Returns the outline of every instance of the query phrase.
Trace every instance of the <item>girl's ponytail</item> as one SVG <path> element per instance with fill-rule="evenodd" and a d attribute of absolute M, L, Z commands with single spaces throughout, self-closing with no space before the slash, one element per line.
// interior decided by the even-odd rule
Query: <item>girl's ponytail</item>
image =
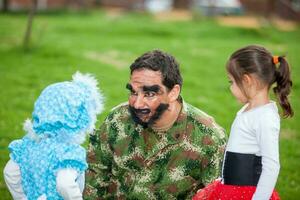
<path fill-rule="evenodd" d="M 290 94 L 292 83 L 290 75 L 290 69 L 288 64 L 284 57 L 275 57 L 274 55 L 273 60 L 273 64 L 277 64 L 276 60 L 280 63 L 278 68 L 276 69 L 275 74 L 275 82 L 278 84 L 273 89 L 274 92 L 277 97 L 279 103 L 283 110 L 283 116 L 284 118 L 291 117 L 294 115 L 292 108 L 288 99 L 288 95 Z"/>

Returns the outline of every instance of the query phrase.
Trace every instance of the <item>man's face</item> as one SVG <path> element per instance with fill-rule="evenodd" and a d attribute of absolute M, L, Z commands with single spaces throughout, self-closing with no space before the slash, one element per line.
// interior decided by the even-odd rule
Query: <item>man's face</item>
<path fill-rule="evenodd" d="M 155 123 L 160 117 L 167 109 L 169 105 L 169 101 L 168 92 L 167 88 L 162 84 L 162 77 L 161 72 L 157 71 L 153 71 L 148 69 L 141 69 L 139 70 L 135 70 L 132 74 L 129 82 L 126 87 L 130 91 L 129 100 L 129 108 L 132 116 L 135 121 L 136 122 L 146 127 Z"/>

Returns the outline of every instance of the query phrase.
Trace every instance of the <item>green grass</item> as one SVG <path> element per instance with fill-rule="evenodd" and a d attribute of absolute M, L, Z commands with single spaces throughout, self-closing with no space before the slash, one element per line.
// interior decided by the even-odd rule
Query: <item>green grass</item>
<path fill-rule="evenodd" d="M 99 118 L 99 124 L 111 108 L 119 103 L 127 100 L 127 93 L 125 86 L 129 77 L 128 67 L 133 60 L 146 51 L 159 48 L 173 54 L 181 64 L 181 70 L 184 78 L 183 95 L 184 99 L 215 117 L 216 121 L 229 132 L 231 123 L 234 118 L 236 112 L 240 107 L 230 93 L 224 66 L 230 54 L 236 49 L 248 44 L 262 44 L 276 54 L 286 54 L 292 68 L 294 85 L 291 97 L 291 101 L 295 111 L 295 117 L 287 120 L 282 120 L 282 125 L 280 145 L 281 169 L 276 188 L 283 199 L 296 200 L 300 195 L 300 148 L 300 119 L 299 115 L 300 105 L 300 55 L 300 29 L 290 32 L 281 32 L 270 26 L 259 29 L 231 28 L 219 26 L 216 22 L 209 20 L 182 22 L 156 22 L 150 15 L 134 14 L 128 14 L 117 17 L 111 17 L 102 11 L 91 11 L 93 12 L 77 13 L 41 14 L 35 18 L 33 28 L 33 38 L 30 51 L 24 52 L 21 46 L 23 34 L 26 24 L 27 16 L 23 14 L 14 15 L 10 14 L 0 14 L 0 138 L 0 170 L 2 171 L 5 164 L 9 158 L 7 146 L 11 141 L 23 135 L 22 124 L 25 119 L 31 116 L 34 102 L 43 88 L 50 84 L 58 81 L 69 80 L 75 71 L 88 72 L 94 74 L 100 82 L 100 86 L 106 97 L 106 110 Z M 2 200 L 11 199 L 4 182 L 2 173 L 0 173 L 0 192 Z"/>

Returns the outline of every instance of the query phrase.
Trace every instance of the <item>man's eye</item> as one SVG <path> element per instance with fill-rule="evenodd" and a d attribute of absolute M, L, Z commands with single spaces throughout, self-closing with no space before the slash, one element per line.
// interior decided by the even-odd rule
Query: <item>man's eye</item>
<path fill-rule="evenodd" d="M 145 92 L 145 97 L 153 97 L 157 94 L 155 92 Z"/>
<path fill-rule="evenodd" d="M 130 91 L 130 95 L 133 96 L 137 96 L 137 93 L 134 91 Z"/>
<path fill-rule="evenodd" d="M 228 81 L 230 85 L 234 84 L 232 83 L 234 82 L 230 80 Z"/>

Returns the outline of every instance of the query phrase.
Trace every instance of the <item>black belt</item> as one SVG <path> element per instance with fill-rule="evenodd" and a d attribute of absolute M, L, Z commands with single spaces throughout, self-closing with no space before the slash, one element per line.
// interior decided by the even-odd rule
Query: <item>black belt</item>
<path fill-rule="evenodd" d="M 260 177 L 262 171 L 261 156 L 257 156 L 253 154 L 249 154 L 237 153 L 227 151 L 225 157 L 223 169 L 223 180 L 224 184 L 230 185 L 253 186 L 257 186 L 258 181 Z"/>

